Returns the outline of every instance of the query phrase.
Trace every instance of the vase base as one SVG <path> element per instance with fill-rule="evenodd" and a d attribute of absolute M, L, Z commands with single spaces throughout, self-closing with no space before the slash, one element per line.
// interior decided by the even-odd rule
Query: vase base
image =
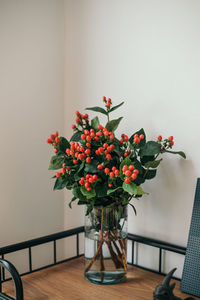
<path fill-rule="evenodd" d="M 112 272 L 104 271 L 87 271 L 89 272 L 85 273 L 85 279 L 92 283 L 97 284 L 104 285 L 108 285 L 117 284 L 125 281 L 126 279 L 126 272 L 124 271 L 116 271 Z"/>

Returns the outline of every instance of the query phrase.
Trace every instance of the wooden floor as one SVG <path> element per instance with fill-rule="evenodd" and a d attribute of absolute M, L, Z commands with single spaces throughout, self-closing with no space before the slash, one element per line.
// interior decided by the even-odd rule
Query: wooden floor
<path fill-rule="evenodd" d="M 119 284 L 106 286 L 93 284 L 85 280 L 83 274 L 84 263 L 83 262 L 83 257 L 77 259 L 40 271 L 22 277 L 23 283 L 25 300 L 69 300 L 113 300 L 153 300 L 153 291 L 156 285 L 157 285 L 162 281 L 163 277 L 159 275 L 129 266 L 128 269 L 128 277 L 126 282 Z M 4 283 L 4 289 L 3 291 L 13 296 L 12 282 L 8 282 Z M 180 292 L 179 289 L 179 281 L 176 284 L 175 294 L 183 299 L 187 297 L 187 295 Z M 200 299 L 196 297 L 195 299 Z"/>

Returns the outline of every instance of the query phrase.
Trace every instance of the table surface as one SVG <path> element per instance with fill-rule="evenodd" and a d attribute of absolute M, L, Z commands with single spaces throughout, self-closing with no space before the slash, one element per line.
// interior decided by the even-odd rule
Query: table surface
<path fill-rule="evenodd" d="M 99 285 L 93 284 L 85 280 L 83 275 L 84 265 L 84 259 L 82 257 L 48 268 L 22 277 L 24 292 L 24 296 L 25 300 L 73 300 L 128 300 L 153 300 L 153 292 L 155 288 L 162 281 L 163 276 L 131 266 L 128 266 L 128 272 L 127 281 L 116 285 Z M 13 285 L 11 281 L 10 281 L 3 284 L 3 292 L 5 292 L 12 296 L 14 295 Z M 172 279 L 171 283 L 176 282 L 175 295 L 181 297 L 181 299 L 185 299 L 188 295 L 182 293 L 179 289 L 180 282 Z M 200 298 L 195 297 L 195 299 L 200 299 Z"/>

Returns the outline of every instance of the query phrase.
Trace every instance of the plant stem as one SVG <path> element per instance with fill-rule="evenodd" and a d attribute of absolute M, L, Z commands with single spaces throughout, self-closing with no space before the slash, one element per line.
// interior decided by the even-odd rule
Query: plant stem
<path fill-rule="evenodd" d="M 148 167 L 145 172 L 143 178 L 145 178 L 149 170 L 149 167 Z M 155 158 L 154 160 L 156 160 L 156 159 L 159 155 L 161 153 L 158 153 Z"/>

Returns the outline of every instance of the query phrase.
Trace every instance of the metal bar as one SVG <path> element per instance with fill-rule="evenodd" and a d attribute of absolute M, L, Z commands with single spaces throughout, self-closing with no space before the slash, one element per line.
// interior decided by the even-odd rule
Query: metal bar
<path fill-rule="evenodd" d="M 2 267 L 0 265 L 0 294 L 2 291 Z"/>
<path fill-rule="evenodd" d="M 133 240 L 142 244 L 144 244 L 155 247 L 159 248 L 163 248 L 161 249 L 165 250 L 181 254 L 185 255 L 186 251 L 186 248 L 181 246 L 174 245 L 166 242 L 162 242 L 157 240 L 144 237 L 128 233 L 128 239 L 131 240 Z"/>
<path fill-rule="evenodd" d="M 2 268 L 2 281 L 5 281 L 5 270 L 6 269 Z M 4 255 L 2 255 L 2 260 L 4 260 Z"/>
<path fill-rule="evenodd" d="M 15 300 L 15 299 L 5 294 L 0 292 L 0 300 Z"/>
<path fill-rule="evenodd" d="M 159 248 L 159 273 L 161 273 L 162 265 L 162 248 Z"/>
<path fill-rule="evenodd" d="M 135 244 L 134 240 L 132 240 L 132 266 L 134 263 L 134 244 Z"/>
<path fill-rule="evenodd" d="M 29 269 L 31 273 L 32 271 L 32 256 L 31 247 L 29 247 Z"/>
<path fill-rule="evenodd" d="M 7 246 L 0 248 L 0 255 L 9 253 L 24 249 L 42 244 L 46 243 L 51 242 L 54 240 L 56 240 L 71 236 L 76 234 L 84 232 L 84 227 L 82 226 L 76 228 L 49 235 L 42 237 L 19 243 Z"/>
<path fill-rule="evenodd" d="M 53 241 L 54 253 L 54 264 L 56 264 L 57 257 L 56 248 L 56 240 Z"/>
<path fill-rule="evenodd" d="M 76 234 L 76 248 L 77 258 L 79 255 L 79 234 Z"/>

